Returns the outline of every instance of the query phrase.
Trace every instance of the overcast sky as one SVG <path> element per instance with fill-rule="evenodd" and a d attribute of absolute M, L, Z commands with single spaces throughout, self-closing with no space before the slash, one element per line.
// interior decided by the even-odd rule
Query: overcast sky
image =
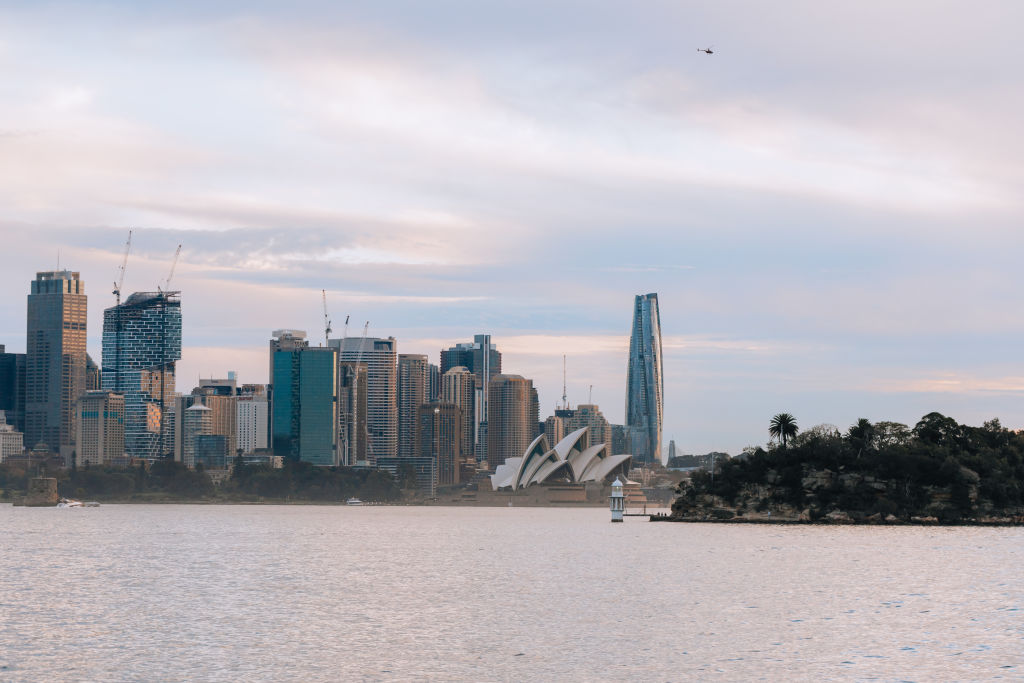
<path fill-rule="evenodd" d="M 632 298 L 636 293 L 659 293 L 665 348 L 665 441 L 675 439 L 681 452 L 730 451 L 766 441 L 770 416 L 791 411 L 802 427 L 829 422 L 843 429 L 860 417 L 913 422 L 934 409 L 973 425 L 997 415 L 1007 427 L 1024 428 L 1024 321 L 1019 311 L 1024 282 L 1022 83 L 1024 4 L 1017 2 L 685 2 L 411 1 L 403 2 L 0 3 L 0 342 L 13 352 L 25 349 L 25 296 L 36 271 L 61 266 L 80 271 L 90 297 L 90 353 L 99 361 L 101 324 L 129 227 L 136 230 L 125 290 L 156 289 L 179 242 L 184 246 L 172 285 L 182 290 L 185 348 L 177 382 L 187 392 L 197 379 L 237 370 L 242 381 L 266 382 L 266 342 L 273 328 L 305 328 L 315 342 L 323 337 L 320 290 L 326 288 L 336 336 L 349 314 L 351 335 L 396 336 L 401 353 L 429 353 L 487 331 L 502 350 L 504 369 L 535 379 L 545 417 L 562 394 L 561 356 L 567 353 L 570 402 L 595 401 L 612 422 L 622 422 Z"/>

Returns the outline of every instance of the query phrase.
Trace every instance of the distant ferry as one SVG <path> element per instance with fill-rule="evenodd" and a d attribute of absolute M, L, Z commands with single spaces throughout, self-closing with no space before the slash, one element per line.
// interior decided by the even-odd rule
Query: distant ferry
<path fill-rule="evenodd" d="M 352 506 L 359 506 L 364 505 L 363 501 L 357 498 L 353 497 L 347 500 L 345 504 Z"/>
<path fill-rule="evenodd" d="M 90 501 L 84 502 L 71 499 L 62 498 L 56 507 L 61 508 L 95 507 L 99 507 L 99 503 L 95 501 Z"/>

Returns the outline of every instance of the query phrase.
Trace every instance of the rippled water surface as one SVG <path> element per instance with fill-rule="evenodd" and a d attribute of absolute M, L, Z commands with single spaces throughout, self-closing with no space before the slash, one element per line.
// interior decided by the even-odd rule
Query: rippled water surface
<path fill-rule="evenodd" d="M 0 510 L 0 680 L 209 680 L 498 680 L 957 680 L 1024 679 L 1024 529 L 827 527 L 652 524 L 636 517 L 612 526 L 607 510 L 362 507 L 106 505 L 96 509 L 27 509 L 1 505 Z"/>

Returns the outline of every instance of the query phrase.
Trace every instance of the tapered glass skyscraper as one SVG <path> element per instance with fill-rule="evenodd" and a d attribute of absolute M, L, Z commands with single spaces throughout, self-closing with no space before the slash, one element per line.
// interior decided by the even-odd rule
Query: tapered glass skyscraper
<path fill-rule="evenodd" d="M 656 293 L 635 296 L 633 320 L 629 351 L 627 375 L 626 418 L 633 463 L 661 462 L 661 448 L 663 413 L 663 362 L 659 307 Z"/>

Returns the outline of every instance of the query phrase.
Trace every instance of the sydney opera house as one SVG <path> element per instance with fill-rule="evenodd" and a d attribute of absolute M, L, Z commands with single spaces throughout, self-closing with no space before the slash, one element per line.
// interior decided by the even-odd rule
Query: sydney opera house
<path fill-rule="evenodd" d="M 497 468 L 491 478 L 492 490 L 510 489 L 514 491 L 535 484 L 562 482 L 577 483 L 600 482 L 624 464 L 628 467 L 632 455 L 607 455 L 605 444 L 589 445 L 589 427 L 584 427 L 569 434 L 551 449 L 548 444 L 546 436 L 542 434 L 531 443 L 522 457 L 509 458 Z"/>

